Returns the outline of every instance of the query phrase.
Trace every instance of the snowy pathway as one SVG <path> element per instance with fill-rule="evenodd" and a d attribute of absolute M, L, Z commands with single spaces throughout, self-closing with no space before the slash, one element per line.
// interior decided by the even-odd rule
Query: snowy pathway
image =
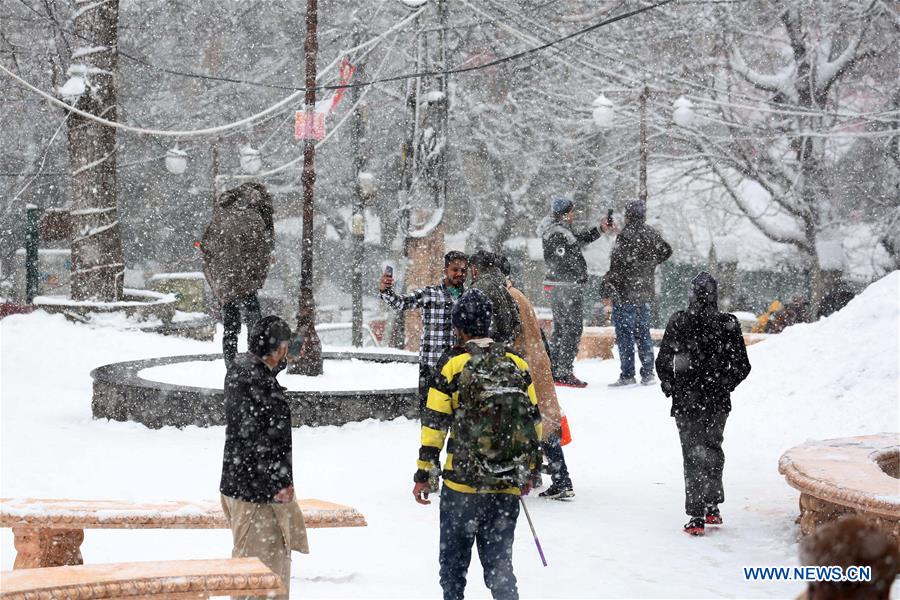
<path fill-rule="evenodd" d="M 575 372 L 590 384 L 585 390 L 562 389 L 560 398 L 572 425 L 574 442 L 565 449 L 578 497 L 570 502 L 527 500 L 551 567 L 542 569 L 523 517 L 514 550 L 522 597 L 785 597 L 799 594 L 803 584 L 744 582 L 741 566 L 796 564 L 797 493 L 777 474 L 777 459 L 785 449 L 809 439 L 898 430 L 898 350 L 896 338 L 885 339 L 884 331 L 898 331 L 898 273 L 893 273 L 836 316 L 820 324 L 798 326 L 749 350 L 754 372 L 733 398 L 734 409 L 725 431 L 725 527 L 698 540 L 679 531 L 684 521 L 680 449 L 668 402 L 656 386 L 607 391 L 606 384 L 617 376 L 617 361 L 578 362 Z M 141 333 L 91 329 L 66 323 L 60 316 L 12 316 L 0 322 L 0 496 L 19 496 L 151 500 L 216 498 L 224 429 L 149 430 L 140 425 L 90 420 L 90 369 L 103 363 L 151 356 L 215 352 L 217 344 L 179 340 Z M 439 597 L 437 578 L 437 504 L 422 508 L 413 501 L 411 480 L 418 443 L 417 424 L 403 419 L 387 423 L 371 422 L 294 430 L 295 474 L 298 495 L 351 504 L 365 513 L 371 526 L 357 530 L 312 530 L 310 556 L 295 555 L 292 586 L 295 597 Z M 229 531 L 105 531 L 87 531 L 82 553 L 88 562 L 228 556 L 231 547 Z M 0 530 L 0 569 L 10 569 L 14 556 L 11 532 Z M 469 573 L 469 597 L 488 597 L 476 560 Z"/>

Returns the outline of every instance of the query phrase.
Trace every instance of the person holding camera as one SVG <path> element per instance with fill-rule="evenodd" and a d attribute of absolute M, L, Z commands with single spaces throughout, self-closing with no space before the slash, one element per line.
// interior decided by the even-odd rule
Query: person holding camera
<path fill-rule="evenodd" d="M 233 534 L 233 557 L 257 557 L 281 578 L 287 593 L 290 585 L 291 550 L 309 553 L 304 518 L 294 498 L 292 463 L 291 411 L 284 390 L 275 377 L 286 365 L 292 333 L 288 324 L 277 316 L 266 316 L 251 327 L 248 352 L 237 355 L 229 365 L 224 386 L 226 427 L 220 486 L 222 508 Z"/>
<path fill-rule="evenodd" d="M 625 226 L 618 234 L 610 258 L 610 266 L 601 283 L 604 306 L 611 311 L 620 361 L 620 378 L 609 387 L 617 387 L 635 384 L 635 344 L 637 344 L 641 367 L 641 384 L 650 385 L 655 382 L 653 349 L 650 334 L 651 305 L 655 295 L 655 268 L 671 256 L 672 248 L 657 231 L 645 224 L 646 205 L 641 201 L 634 201 L 625 210 Z M 615 228 L 607 224 L 603 229 L 607 232 L 616 233 Z"/>
<path fill-rule="evenodd" d="M 393 290 L 393 270 L 383 272 L 379 282 L 380 298 L 397 313 L 412 309 L 422 309 L 422 333 L 420 347 L 419 365 L 420 369 L 419 386 L 420 414 L 424 408 L 431 380 L 432 370 L 445 351 L 456 343 L 450 314 L 454 304 L 462 295 L 468 269 L 468 256 L 460 251 L 449 251 L 444 258 L 444 275 L 441 284 L 429 286 L 401 295 Z"/>
<path fill-rule="evenodd" d="M 573 375 L 573 366 L 583 330 L 583 309 L 584 287 L 588 280 L 587 265 L 581 248 L 601 237 L 601 228 L 595 227 L 577 232 L 573 225 L 575 217 L 574 203 L 570 198 L 557 196 L 551 199 L 551 214 L 544 218 L 538 230 L 542 239 L 544 260 L 547 269 L 543 287 L 549 297 L 553 318 L 553 328 L 550 340 L 551 358 L 554 380 L 557 385 L 582 388 L 588 385 Z"/>

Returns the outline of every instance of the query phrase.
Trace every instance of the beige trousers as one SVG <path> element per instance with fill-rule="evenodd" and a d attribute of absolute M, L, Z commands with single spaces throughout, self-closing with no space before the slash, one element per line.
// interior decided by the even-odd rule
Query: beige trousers
<path fill-rule="evenodd" d="M 246 502 L 221 494 L 221 501 L 224 513 L 233 533 L 233 558 L 246 557 L 257 557 L 282 579 L 286 595 L 275 597 L 279 599 L 288 599 L 290 581 L 291 549 L 305 554 L 309 552 L 308 543 L 303 515 L 296 501 L 286 504 L 260 504 Z M 256 598 L 249 596 L 237 597 L 247 599 Z"/>

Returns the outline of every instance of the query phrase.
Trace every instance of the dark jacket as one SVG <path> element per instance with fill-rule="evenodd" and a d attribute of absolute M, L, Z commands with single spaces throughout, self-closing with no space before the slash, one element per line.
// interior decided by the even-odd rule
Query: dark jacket
<path fill-rule="evenodd" d="M 610 267 L 602 282 L 602 294 L 604 298 L 609 298 L 618 303 L 633 303 L 637 304 L 651 302 L 655 295 L 655 283 L 654 276 L 656 267 L 671 256 L 673 250 L 657 231 L 639 221 L 630 221 L 618 235 L 610 257 Z"/>
<path fill-rule="evenodd" d="M 718 312 L 716 296 L 698 297 L 693 292 L 688 310 L 676 312 L 669 320 L 655 365 L 664 395 L 672 397 L 671 415 L 694 418 L 731 410 L 730 394 L 751 370 L 739 322 L 732 314 Z"/>
<path fill-rule="evenodd" d="M 582 251 L 582 247 L 598 239 L 601 234 L 600 230 L 596 227 L 577 233 L 570 224 L 548 216 L 542 222 L 538 230 L 542 238 L 544 259 L 547 270 L 545 280 L 546 284 L 563 283 L 572 283 L 583 284 L 587 282 L 587 266 Z"/>
<path fill-rule="evenodd" d="M 511 344 L 521 330 L 521 323 L 518 312 L 518 306 L 507 289 L 505 276 L 496 269 L 493 269 L 480 273 L 478 280 L 472 284 L 472 288 L 482 291 L 491 302 L 491 318 L 490 337 L 495 340 L 507 345 Z"/>
<path fill-rule="evenodd" d="M 274 232 L 270 207 L 262 196 L 239 188 L 222 194 L 212 221 L 205 231 L 200 246 L 205 273 L 211 287 L 219 300 L 223 304 L 239 296 L 255 293 L 264 286 L 270 263 L 270 256 L 274 248 Z"/>
<path fill-rule="evenodd" d="M 253 503 L 274 503 L 274 496 L 281 490 L 293 484 L 292 465 L 291 413 L 284 391 L 276 379 L 275 374 L 258 356 L 248 353 L 238 355 L 228 370 L 225 380 L 225 402 L 226 434 L 220 490 L 226 496 Z"/>

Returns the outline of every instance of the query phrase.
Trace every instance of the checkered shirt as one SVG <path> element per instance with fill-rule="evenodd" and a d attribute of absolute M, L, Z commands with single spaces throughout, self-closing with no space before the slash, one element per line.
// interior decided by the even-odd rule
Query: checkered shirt
<path fill-rule="evenodd" d="M 432 368 L 436 365 L 445 350 L 453 346 L 457 342 L 451 322 L 451 311 L 455 301 L 445 284 L 426 287 L 403 295 L 398 295 L 394 290 L 390 288 L 380 293 L 382 300 L 397 312 L 418 308 L 422 310 L 423 329 L 420 346 L 420 363 Z"/>

